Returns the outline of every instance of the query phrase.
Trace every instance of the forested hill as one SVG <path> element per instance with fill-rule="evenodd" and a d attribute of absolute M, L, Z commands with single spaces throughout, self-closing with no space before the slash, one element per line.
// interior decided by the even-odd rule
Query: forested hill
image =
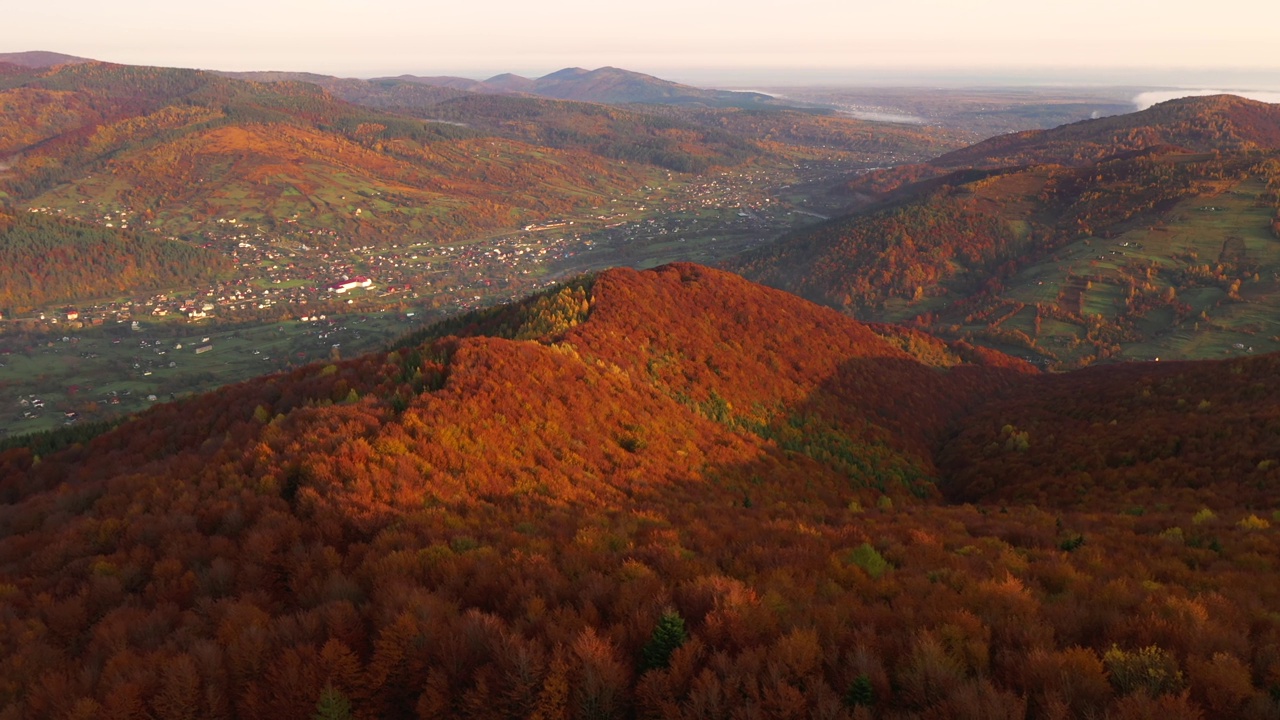
<path fill-rule="evenodd" d="M 904 166 L 866 175 L 858 183 L 868 203 L 862 210 L 790 234 L 725 263 L 750 278 L 840 309 L 864 320 L 917 323 L 947 337 L 981 343 L 1060 369 L 1111 359 L 1208 358 L 1279 350 L 1280 336 L 1272 327 L 1280 302 L 1280 107 L 1226 96 L 1165 102 L 1144 112 L 997 138 L 922 165 Z"/>
<path fill-rule="evenodd" d="M 182 242 L 163 239 L 144 233 L 93 226 L 74 221 L 32 213 L 21 213 L 13 217 L 0 212 L 0 309 L 19 310 L 77 298 L 94 298 L 143 290 L 191 286 L 214 279 L 231 268 L 231 262 L 222 255 Z"/>
<path fill-rule="evenodd" d="M 1048 256 L 1071 241 L 1099 234 L 1114 235 L 1130 227 L 1153 222 L 1181 200 L 1217 194 L 1254 174 L 1271 155 L 1194 155 L 1162 148 L 1079 168 L 1051 166 L 957 171 L 900 189 L 879 206 L 802 230 L 731 262 L 732 267 L 757 280 L 869 318 L 894 299 L 905 301 L 932 299 L 961 304 L 996 287 L 1010 273 Z M 936 302 L 920 312 L 937 310 Z"/>
<path fill-rule="evenodd" d="M 1081 121 L 1045 130 L 1031 130 L 993 137 L 965 148 L 943 154 L 925 163 L 892 168 L 863 176 L 851 184 L 855 193 L 884 193 L 916 181 L 937 177 L 959 168 L 1004 168 L 1043 164 L 1082 166 L 1115 156 L 1162 147 L 1192 152 L 1239 152 L 1280 148 L 1280 106 L 1230 95 L 1188 97 L 1163 102 L 1137 112 Z"/>
<path fill-rule="evenodd" d="M 700 717 L 754 712 L 770 717 L 1274 717 L 1280 642 L 1271 566 L 1279 551 L 1268 510 L 1279 502 L 1275 356 L 1219 363 L 1132 365 L 1048 378 L 1007 357 L 888 326 L 864 326 L 834 312 L 707 268 L 680 264 L 642 273 L 619 269 L 424 332 L 378 354 L 268 377 L 154 409 L 94 439 L 37 457 L 23 447 L 0 454 L 0 698 L 6 718 L 116 717 L 301 718 L 314 717 Z"/>
<path fill-rule="evenodd" d="M 941 156 L 930 163 L 942 167 L 994 167 L 1045 163 L 1080 164 L 1096 161 L 1108 156 L 1163 145 L 1178 147 L 1192 152 L 1219 151 L 1226 152 L 1280 147 L 1280 106 L 1231 95 L 1218 95 L 1170 100 L 1138 112 L 1079 122 L 1047 130 L 1036 130 L 999 136 Z"/>
<path fill-rule="evenodd" d="M 87 63 L 0 76 L 0 100 L 7 109 L 0 121 L 0 192 L 28 206 L 66 208 L 68 212 L 124 211 L 172 235 L 191 233 L 212 218 L 237 218 L 271 228 L 335 232 L 354 239 L 402 238 L 407 234 L 445 240 L 497 227 L 513 227 L 587 207 L 640 187 L 662 165 L 694 170 L 738 163 L 757 152 L 744 141 L 666 119 L 625 123 L 598 118 L 619 127 L 607 141 L 566 143 L 561 150 L 486 129 L 463 127 L 470 122 L 421 120 L 349 103 L 308 82 L 256 83 L 199 71 Z M 357 206 L 355 197 L 378 198 L 378 202 Z M 640 161 L 625 168 L 614 156 Z"/>

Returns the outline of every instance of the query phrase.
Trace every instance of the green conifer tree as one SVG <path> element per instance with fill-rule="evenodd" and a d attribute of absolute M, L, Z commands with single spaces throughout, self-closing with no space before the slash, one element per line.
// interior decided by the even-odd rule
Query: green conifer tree
<path fill-rule="evenodd" d="M 677 612 L 670 610 L 662 615 L 649 641 L 642 650 L 641 665 L 640 669 L 642 673 L 648 670 L 667 667 L 672 653 L 686 642 L 688 638 L 683 619 Z"/>
<path fill-rule="evenodd" d="M 350 701 L 342 692 L 336 689 L 331 685 L 327 684 L 316 706 L 316 713 L 311 717 L 315 720 L 351 720 L 352 714 Z"/>

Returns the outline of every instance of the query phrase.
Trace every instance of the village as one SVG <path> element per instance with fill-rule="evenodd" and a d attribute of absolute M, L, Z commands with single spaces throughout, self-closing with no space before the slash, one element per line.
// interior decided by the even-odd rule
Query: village
<path fill-rule="evenodd" d="M 637 194 L 574 215 L 527 224 L 519 230 L 445 244 L 424 240 L 353 246 L 332 230 L 306 230 L 286 221 L 274 232 L 246 218 L 216 218 L 185 240 L 228 256 L 236 266 L 233 275 L 208 286 L 50 306 L 0 318 L 0 438 L 115 416 L 220 385 L 321 360 L 371 351 L 423 324 L 459 313 L 520 298 L 580 273 L 622 264 L 642 268 L 679 260 L 713 263 L 822 217 L 776 195 L 781 183 L 775 170 L 747 169 L 708 175 L 677 186 L 645 187 Z M 143 228 L 148 223 L 129 208 L 95 208 L 75 216 L 115 228 Z M 61 213 L 61 209 L 34 207 L 30 212 Z M 826 169 L 805 168 L 812 180 Z"/>

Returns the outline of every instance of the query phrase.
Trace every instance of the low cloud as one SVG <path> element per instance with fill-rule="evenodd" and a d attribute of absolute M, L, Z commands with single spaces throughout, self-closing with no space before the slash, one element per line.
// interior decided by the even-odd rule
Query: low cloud
<path fill-rule="evenodd" d="M 1164 90 L 1143 92 L 1134 97 L 1133 102 L 1138 110 L 1144 110 L 1155 104 L 1179 98 L 1229 94 L 1269 103 L 1280 103 L 1280 92 L 1270 91 L 1236 90 L 1202 89 L 1182 89 L 1178 90 Z"/>

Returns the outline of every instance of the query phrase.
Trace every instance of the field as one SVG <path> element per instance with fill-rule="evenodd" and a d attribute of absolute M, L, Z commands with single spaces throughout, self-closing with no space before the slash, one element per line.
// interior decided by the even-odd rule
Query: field
<path fill-rule="evenodd" d="M 1126 229 L 1107 238 L 1090 236 L 1065 246 L 1045 260 L 1026 267 L 1006 284 L 1007 289 L 982 317 L 982 322 L 961 322 L 961 332 L 986 334 L 988 340 L 1018 331 L 1034 339 L 1035 348 L 1004 345 L 1019 354 L 1051 364 L 1070 366 L 1098 358 L 1099 344 L 1112 346 L 1107 356 L 1116 360 L 1207 359 L 1280 351 L 1280 242 L 1268 232 L 1273 211 L 1258 200 L 1265 188 L 1260 180 L 1248 179 L 1240 182 L 1219 184 L 1213 190 L 1182 200 L 1152 223 Z"/>
<path fill-rule="evenodd" d="M 41 431 L 140 410 L 155 402 L 163 401 L 320 360 L 366 353 L 423 324 L 425 315 L 387 312 L 335 317 L 311 322 L 289 322 L 241 328 L 203 329 L 198 325 L 171 323 L 148 323 L 135 330 L 128 324 L 74 331 L 64 337 L 43 337 L 38 341 L 20 338 L 0 339 L 0 436 Z"/>

